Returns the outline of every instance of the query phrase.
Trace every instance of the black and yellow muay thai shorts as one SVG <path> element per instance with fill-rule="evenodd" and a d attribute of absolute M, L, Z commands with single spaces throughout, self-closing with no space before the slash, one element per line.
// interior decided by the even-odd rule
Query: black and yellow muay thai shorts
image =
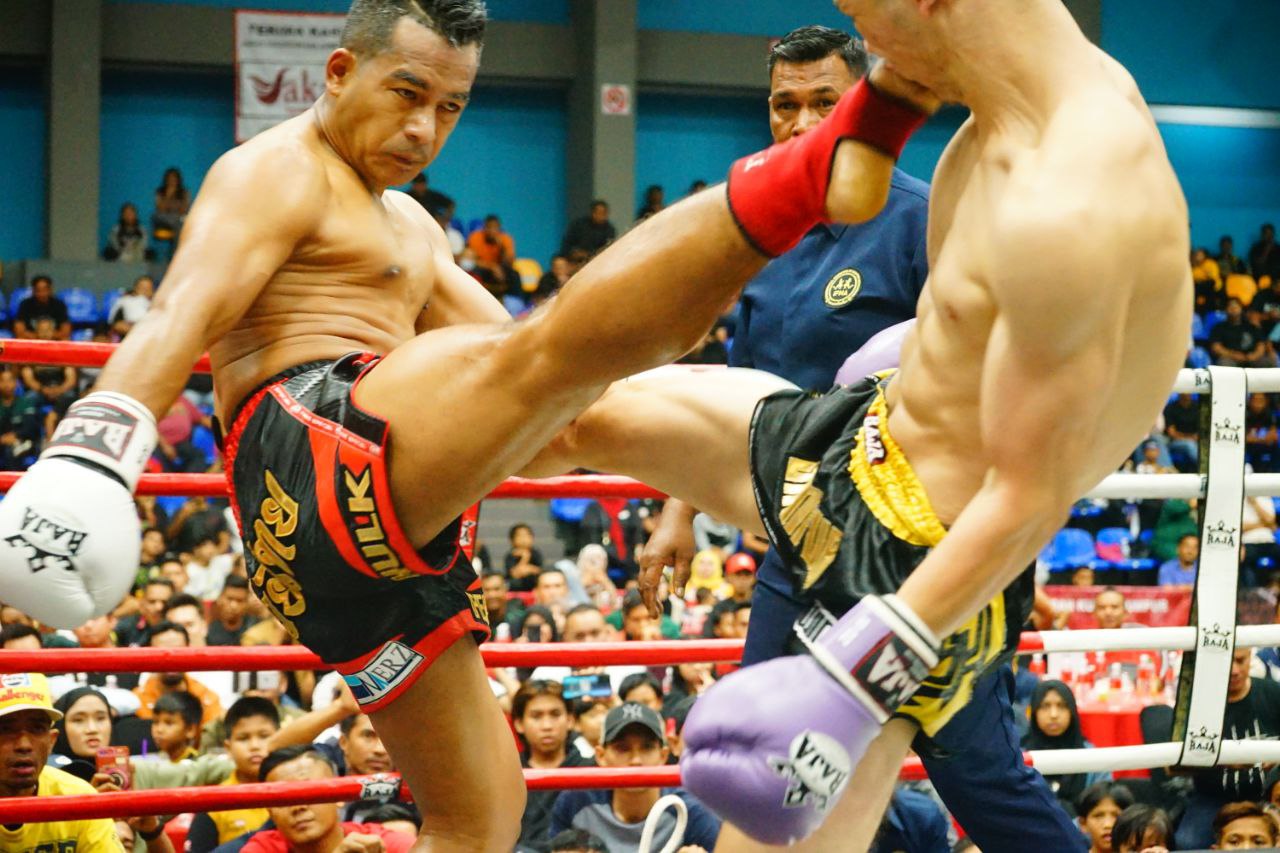
<path fill-rule="evenodd" d="M 468 632 L 482 642 L 490 632 L 477 574 L 460 545 L 461 520 L 456 520 L 424 548 L 414 549 L 402 529 L 392 502 L 386 464 L 388 424 L 355 404 L 351 393 L 362 376 L 378 362 L 378 356 L 356 352 L 339 359 L 299 365 L 268 380 L 242 402 L 223 441 L 226 472 L 233 496 L 232 505 L 243 533 L 247 569 L 253 590 L 291 635 L 342 674 L 365 712 L 385 706 L 415 682 L 444 650 Z"/>
<path fill-rule="evenodd" d="M 776 393 L 759 402 L 750 426 L 750 465 L 756 499 L 770 540 L 790 570 L 795 596 L 802 601 L 820 606 L 838 619 L 866 595 L 894 593 L 946 533 L 914 471 L 887 429 L 887 404 L 883 393 L 892 371 L 819 395 L 794 389 Z M 916 719 L 928 736 L 936 733 L 970 699 L 974 683 L 985 673 L 1009 660 L 1016 649 L 1020 628 L 1030 613 L 1034 595 L 1033 579 L 1029 571 L 943 642 L 940 660 L 918 692 L 898 712 Z"/>

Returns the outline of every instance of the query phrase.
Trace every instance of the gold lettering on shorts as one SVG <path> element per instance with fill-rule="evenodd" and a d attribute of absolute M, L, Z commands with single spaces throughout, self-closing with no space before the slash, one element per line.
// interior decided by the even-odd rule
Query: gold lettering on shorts
<path fill-rule="evenodd" d="M 466 592 L 473 618 L 485 624 L 489 624 L 489 619 L 487 607 L 482 593 L 472 592 Z"/>
<path fill-rule="evenodd" d="M 263 481 L 269 496 L 261 502 L 258 516 L 252 523 L 253 541 L 249 543 L 249 550 L 258 566 L 251 581 L 260 592 L 262 601 L 296 642 L 298 633 L 291 617 L 296 617 L 306 611 L 306 602 L 299 583 L 294 576 L 293 561 L 297 555 L 296 545 L 290 541 L 297 528 L 299 505 L 283 488 L 270 470 L 266 468 Z"/>
<path fill-rule="evenodd" d="M 363 526 L 352 527 L 360 552 L 379 576 L 395 581 L 403 581 L 413 577 L 417 574 L 404 566 L 397 553 L 387 545 L 384 527 L 373 498 L 370 493 L 372 484 L 372 471 L 368 467 L 357 477 L 344 466 L 342 470 L 344 484 L 347 494 L 347 509 L 349 514 L 365 516 Z"/>
<path fill-rule="evenodd" d="M 819 466 L 819 462 L 791 457 L 788 461 L 783 489 L 779 519 L 793 546 L 798 550 L 807 574 L 802 588 L 809 589 L 820 579 L 833 561 L 839 549 L 843 533 L 821 513 L 821 503 L 824 493 L 812 484 Z"/>

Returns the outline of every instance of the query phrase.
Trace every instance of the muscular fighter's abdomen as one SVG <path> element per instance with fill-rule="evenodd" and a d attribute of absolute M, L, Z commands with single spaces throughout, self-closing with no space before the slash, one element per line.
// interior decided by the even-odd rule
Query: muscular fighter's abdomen
<path fill-rule="evenodd" d="M 414 321 L 422 308 L 395 291 L 342 280 L 341 273 L 327 272 L 324 279 L 315 273 L 310 283 L 283 276 L 273 282 L 245 316 L 211 350 L 220 415 L 226 418 L 248 391 L 289 367 L 314 360 L 333 359 L 354 351 L 367 351 L 383 355 L 414 336 Z"/>

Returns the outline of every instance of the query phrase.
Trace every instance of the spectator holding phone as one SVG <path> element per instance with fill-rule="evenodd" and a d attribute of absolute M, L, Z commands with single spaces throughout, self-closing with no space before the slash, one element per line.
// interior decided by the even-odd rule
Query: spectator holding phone
<path fill-rule="evenodd" d="M 512 701 L 512 721 L 522 747 L 521 762 L 524 767 L 536 769 L 595 766 L 595 760 L 571 745 L 568 739 L 574 723 L 566 695 L 568 691 L 554 681 L 530 680 L 517 691 Z M 523 850 L 548 851 L 551 813 L 558 790 L 529 790 L 522 818 L 520 844 Z"/>
<path fill-rule="evenodd" d="M 53 705 L 46 677 L 39 673 L 0 674 L 0 797 L 77 795 L 94 794 L 94 788 L 82 779 L 46 764 L 58 735 L 53 725 L 64 716 Z M 107 818 L 0 825 L 0 850 L 46 850 L 122 851 L 113 821 Z"/>

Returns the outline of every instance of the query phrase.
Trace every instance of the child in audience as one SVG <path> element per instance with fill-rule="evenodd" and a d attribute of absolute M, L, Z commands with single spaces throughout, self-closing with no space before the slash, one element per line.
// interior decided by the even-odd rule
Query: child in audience
<path fill-rule="evenodd" d="M 280 728 L 279 712 L 274 703 L 265 698 L 251 696 L 238 699 L 228 710 L 225 719 L 227 738 L 223 744 L 234 763 L 234 769 L 220 784 L 229 785 L 257 782 L 261 762 L 269 752 L 268 743 Z M 187 853 L 204 853 L 245 833 L 260 828 L 269 818 L 267 808 L 245 808 L 197 815 L 192 822 L 187 838 Z"/>
<path fill-rule="evenodd" d="M 197 749 L 203 706 L 190 692 L 178 690 L 163 694 L 155 702 L 151 727 L 151 738 L 158 750 L 175 763 L 198 755 Z"/>

